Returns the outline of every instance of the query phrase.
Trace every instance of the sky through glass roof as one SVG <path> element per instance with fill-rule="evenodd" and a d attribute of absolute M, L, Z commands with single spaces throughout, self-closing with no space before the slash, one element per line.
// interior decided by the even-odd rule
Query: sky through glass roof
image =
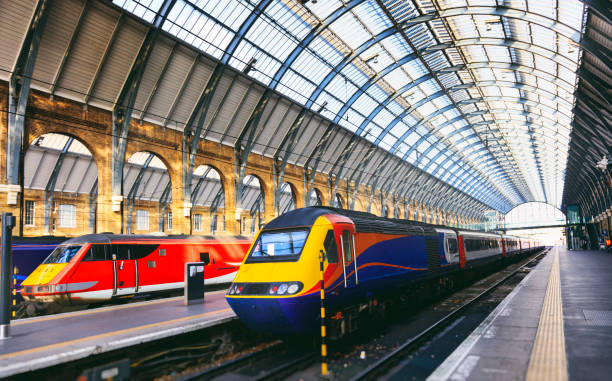
<path fill-rule="evenodd" d="M 305 3 L 288 0 L 175 0 L 162 29 L 200 50 L 242 71 L 252 59 L 256 60 L 248 75 L 329 119 L 503 213 L 522 202 L 543 201 L 559 207 L 561 203 L 579 61 L 581 56 L 580 42 L 584 27 L 585 7 L 577 0 L 369 0 L 331 0 Z M 151 23 L 164 0 L 112 0 L 116 4 Z"/>

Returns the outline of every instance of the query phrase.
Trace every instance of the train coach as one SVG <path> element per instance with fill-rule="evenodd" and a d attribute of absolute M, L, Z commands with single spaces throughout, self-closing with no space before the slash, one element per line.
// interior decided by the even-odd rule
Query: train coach
<path fill-rule="evenodd" d="M 184 263 L 202 261 L 207 264 L 205 268 L 205 280 L 207 284 L 224 283 L 231 282 L 250 245 L 250 240 L 243 237 L 219 237 L 173 236 L 163 237 L 130 235 L 90 234 L 67 240 L 57 247 L 22 283 L 22 295 L 26 300 L 63 305 L 73 305 L 105 302 L 115 298 L 181 289 L 184 287 Z"/>
<path fill-rule="evenodd" d="M 239 318 L 248 326 L 255 330 L 278 334 L 306 334 L 318 331 L 320 311 L 320 284 L 319 257 L 324 252 L 325 300 L 332 336 L 340 336 L 354 327 L 358 316 L 364 312 L 371 313 L 381 301 L 409 286 L 429 282 L 436 284 L 447 276 L 479 268 L 492 262 L 515 258 L 528 251 L 515 247 L 520 238 L 481 232 L 464 231 L 401 220 L 377 217 L 372 214 L 324 207 L 309 207 L 289 212 L 270 222 L 260 231 L 226 295 L 226 299 Z M 505 242 L 514 243 L 506 249 Z"/>

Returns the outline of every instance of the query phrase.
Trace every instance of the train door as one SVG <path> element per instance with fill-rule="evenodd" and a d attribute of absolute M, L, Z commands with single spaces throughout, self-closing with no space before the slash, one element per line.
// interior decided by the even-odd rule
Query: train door
<path fill-rule="evenodd" d="M 113 244 L 112 247 L 112 257 L 115 271 L 114 272 L 115 280 L 114 295 L 125 295 L 137 292 L 138 284 L 137 280 L 138 278 L 138 268 L 132 251 L 133 251 L 132 245 Z"/>
<path fill-rule="evenodd" d="M 458 244 L 456 236 L 453 234 L 448 234 L 448 232 L 445 236 L 445 241 L 446 259 L 448 263 L 458 263 L 459 259 Z"/>
<path fill-rule="evenodd" d="M 466 250 L 465 246 L 464 237 L 460 235 L 458 237 L 458 242 L 459 258 L 460 268 L 464 268 L 466 264 Z"/>
<path fill-rule="evenodd" d="M 341 232 L 340 238 L 341 254 L 343 266 L 343 273 L 345 285 L 348 288 L 353 287 L 358 284 L 358 268 L 355 249 L 355 241 L 352 229 L 343 228 Z"/>

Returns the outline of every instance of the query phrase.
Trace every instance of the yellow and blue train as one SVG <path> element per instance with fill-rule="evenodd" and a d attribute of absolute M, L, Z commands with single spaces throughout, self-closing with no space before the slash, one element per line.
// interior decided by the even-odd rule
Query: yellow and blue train
<path fill-rule="evenodd" d="M 318 331 L 320 324 L 320 254 L 324 253 L 324 269 L 325 301 L 332 328 L 336 337 L 352 330 L 356 317 L 365 311 L 371 313 L 380 303 L 398 290 L 423 282 L 437 283 L 452 275 L 531 252 L 539 248 L 535 241 L 516 237 L 481 232 L 465 231 L 402 220 L 378 217 L 368 213 L 324 207 L 308 207 L 291 211 L 271 221 L 259 232 L 226 295 L 226 299 L 239 318 L 248 326 L 255 330 L 278 334 L 304 334 Z"/>

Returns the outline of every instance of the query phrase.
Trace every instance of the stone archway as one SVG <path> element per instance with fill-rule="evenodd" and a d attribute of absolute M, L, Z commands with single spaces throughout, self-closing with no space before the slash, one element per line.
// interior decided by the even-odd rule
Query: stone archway
<path fill-rule="evenodd" d="M 125 227 L 124 231 L 128 234 L 161 231 L 168 227 L 168 223 L 166 209 L 172 201 L 172 184 L 167 166 L 158 155 L 147 151 L 139 151 L 132 154 L 124 164 L 122 187 L 122 195 L 126 201 L 124 209 L 125 219 Z"/>
<path fill-rule="evenodd" d="M 254 235 L 261 227 L 265 213 L 265 198 L 264 185 L 259 177 L 254 175 L 246 175 L 242 181 L 242 189 L 241 202 L 242 210 L 238 212 L 240 213 L 240 234 L 247 234 Z"/>
<path fill-rule="evenodd" d="M 296 193 L 293 187 L 290 183 L 287 182 L 280 184 L 279 189 L 280 196 L 278 208 L 278 214 L 281 215 L 287 212 L 296 208 L 297 206 L 297 198 Z"/>
<path fill-rule="evenodd" d="M 323 204 L 322 195 L 321 191 L 315 188 L 313 188 L 309 196 L 308 201 L 308 206 L 322 206 Z"/>
<path fill-rule="evenodd" d="M 98 184 L 98 166 L 91 152 L 83 142 L 71 135 L 61 133 L 46 133 L 35 138 L 27 149 L 24 160 L 24 212 L 21 216 L 25 232 L 29 235 L 52 234 L 72 236 L 96 231 Z"/>
<path fill-rule="evenodd" d="M 200 165 L 194 171 L 192 182 L 190 203 L 192 204 L 191 213 L 191 227 L 193 233 L 200 234 L 207 231 L 213 234 L 219 231 L 225 231 L 225 186 L 220 172 L 215 167 L 208 165 Z"/>

